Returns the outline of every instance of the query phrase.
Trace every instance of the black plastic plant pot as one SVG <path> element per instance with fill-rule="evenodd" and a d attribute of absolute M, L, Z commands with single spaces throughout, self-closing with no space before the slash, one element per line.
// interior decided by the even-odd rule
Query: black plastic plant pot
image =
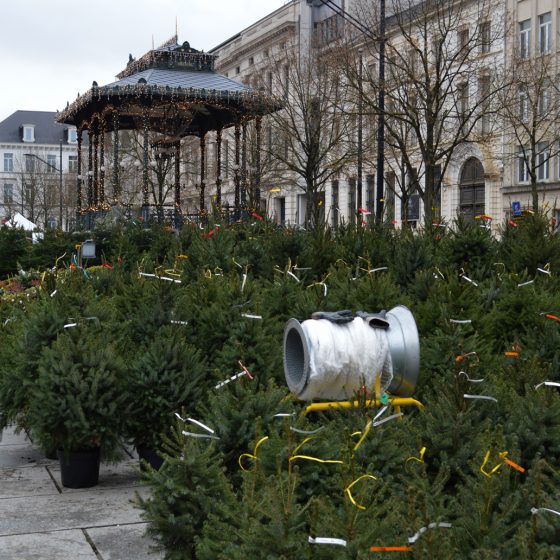
<path fill-rule="evenodd" d="M 142 445 L 136 445 L 136 449 L 139 457 L 141 461 L 140 462 L 141 469 L 144 470 L 145 468 L 143 461 L 147 462 L 154 470 L 159 470 L 165 459 L 160 455 L 159 455 L 155 449 Z"/>
<path fill-rule="evenodd" d="M 99 477 L 100 463 L 100 448 L 80 451 L 69 451 L 57 450 L 60 465 L 62 486 L 69 488 L 87 488 L 97 485 Z"/>

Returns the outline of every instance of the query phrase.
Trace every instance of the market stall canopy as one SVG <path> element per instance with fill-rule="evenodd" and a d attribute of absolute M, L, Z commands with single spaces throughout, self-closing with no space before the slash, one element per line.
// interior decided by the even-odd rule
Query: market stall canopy
<path fill-rule="evenodd" d="M 9 219 L 6 220 L 1 224 L 7 227 L 24 229 L 26 231 L 33 231 L 38 228 L 38 226 L 26 218 L 21 214 L 21 213 L 17 212 Z"/>

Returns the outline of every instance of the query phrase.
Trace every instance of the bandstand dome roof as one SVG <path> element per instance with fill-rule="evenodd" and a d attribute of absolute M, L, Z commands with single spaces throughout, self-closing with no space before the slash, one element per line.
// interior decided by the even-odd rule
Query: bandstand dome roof
<path fill-rule="evenodd" d="M 201 135 L 209 131 L 228 127 L 240 122 L 244 118 L 252 118 L 278 110 L 283 106 L 277 98 L 266 92 L 254 89 L 218 73 L 214 69 L 215 55 L 201 52 L 191 48 L 188 42 L 179 45 L 174 38 L 135 61 L 130 54 L 126 68 L 117 77 L 117 81 L 101 86 L 94 82 L 90 90 L 70 104 L 58 116 L 58 122 L 75 125 L 82 129 L 88 129 L 94 120 L 103 119 L 105 130 L 112 130 L 115 125 L 111 115 L 118 115 L 118 129 L 141 129 L 143 120 L 148 120 L 150 129 L 177 139 L 189 135 Z"/>
<path fill-rule="evenodd" d="M 142 71 L 109 84 L 104 87 L 108 87 L 136 85 L 140 79 L 144 79 L 148 85 L 176 88 L 187 88 L 213 90 L 223 92 L 235 92 L 252 91 L 247 86 L 215 72 L 207 71 L 195 71 L 175 69 L 170 70 L 164 69 L 153 68 Z"/>

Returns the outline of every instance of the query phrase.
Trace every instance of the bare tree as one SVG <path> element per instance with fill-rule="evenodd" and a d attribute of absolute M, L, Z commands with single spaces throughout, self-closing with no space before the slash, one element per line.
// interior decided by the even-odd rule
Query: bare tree
<path fill-rule="evenodd" d="M 496 110 L 494 100 L 504 83 L 497 61 L 503 41 L 505 25 L 496 2 L 481 0 L 388 0 L 385 69 L 385 83 L 379 84 L 376 73 L 365 74 L 370 86 L 363 88 L 365 108 L 375 114 L 384 113 L 385 119 L 387 154 L 395 154 L 409 179 L 400 185 L 406 189 L 396 193 L 405 201 L 409 196 L 408 185 L 414 185 L 423 202 L 425 224 L 430 227 L 437 205 L 440 183 L 458 147 L 469 143 L 485 141 L 491 133 L 491 116 Z M 366 0 L 362 0 L 358 9 L 360 19 L 369 30 L 379 29 L 378 5 Z M 380 37 L 368 34 L 351 38 L 351 52 L 355 52 L 357 41 L 367 50 L 369 60 L 380 63 L 378 46 Z M 346 63 L 347 75 L 356 91 L 359 87 L 355 64 Z M 385 93 L 385 108 L 379 104 L 379 86 Z"/>
<path fill-rule="evenodd" d="M 149 137 L 148 162 L 148 188 L 149 204 L 155 206 L 158 221 L 164 222 L 164 209 L 166 205 L 173 204 L 171 195 L 174 184 L 174 160 L 175 150 L 174 145 L 162 140 L 162 135 L 151 131 Z M 122 150 L 123 156 L 121 163 L 121 199 L 124 205 L 129 207 L 142 204 L 144 155 L 143 150 L 143 135 L 137 132 L 129 131 Z"/>
<path fill-rule="evenodd" d="M 28 155 L 16 162 L 18 177 L 17 191 L 14 198 L 19 202 L 21 213 L 32 222 L 43 228 L 49 227 L 51 219 L 55 218 L 55 214 L 58 214 L 60 187 L 58 174 L 38 157 Z"/>
<path fill-rule="evenodd" d="M 549 55 L 541 53 L 534 57 L 523 56 L 516 50 L 510 70 L 512 81 L 500 94 L 500 111 L 508 144 L 512 148 L 508 157 L 515 162 L 515 178 L 517 182 L 530 184 L 533 212 L 539 212 L 539 190 L 551 176 L 550 162 L 560 153 L 560 95 L 556 75 L 556 63 Z"/>
<path fill-rule="evenodd" d="M 306 226 L 319 227 L 323 219 L 324 207 L 324 192 L 326 184 L 343 170 L 355 153 L 355 147 L 349 140 L 349 120 L 345 108 L 348 90 L 346 82 L 342 81 L 333 60 L 334 53 L 312 51 L 307 54 L 301 49 L 287 47 L 275 64 L 274 86 L 277 93 L 281 93 L 285 100 L 285 108 L 269 116 L 275 141 L 270 144 L 270 156 L 275 159 L 278 165 L 292 173 L 298 178 L 298 185 L 306 196 Z"/>

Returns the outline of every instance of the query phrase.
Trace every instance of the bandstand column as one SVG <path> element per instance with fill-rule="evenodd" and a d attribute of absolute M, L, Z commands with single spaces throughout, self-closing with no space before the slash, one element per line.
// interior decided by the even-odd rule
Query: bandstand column
<path fill-rule="evenodd" d="M 201 217 L 205 212 L 205 167 L 206 145 L 206 134 L 202 134 L 200 141 L 200 161 L 201 165 L 200 174 L 201 179 L 200 186 L 200 211 Z"/>
<path fill-rule="evenodd" d="M 235 126 L 234 136 L 235 140 L 235 157 L 234 174 L 235 196 L 234 200 L 235 210 L 235 219 L 239 219 L 240 215 L 240 146 L 241 128 L 239 123 L 236 123 Z"/>
<path fill-rule="evenodd" d="M 243 120 L 242 127 L 242 158 L 241 165 L 242 169 L 241 174 L 241 206 L 245 211 L 247 207 L 247 144 L 247 123 Z"/>
<path fill-rule="evenodd" d="M 257 117 L 255 122 L 256 132 L 256 140 L 255 169 L 256 167 L 255 176 L 255 187 L 254 200 L 255 210 L 260 211 L 260 201 L 261 193 L 260 189 L 261 177 L 261 141 L 262 121 L 262 117 Z"/>
<path fill-rule="evenodd" d="M 148 171 L 149 149 L 149 123 L 148 112 L 144 110 L 142 119 L 143 125 L 143 171 L 142 194 L 142 217 L 145 224 L 149 221 L 149 178 Z"/>
<path fill-rule="evenodd" d="M 114 111 L 112 115 L 113 135 L 113 171 L 112 169 L 113 177 L 113 196 L 116 203 L 120 201 L 120 196 L 119 171 L 119 115 L 117 111 Z"/>
<path fill-rule="evenodd" d="M 93 195 L 95 211 L 97 210 L 97 206 L 99 201 L 99 121 L 96 121 L 93 132 L 94 136 L 93 147 Z"/>
<path fill-rule="evenodd" d="M 92 212 L 94 203 L 93 184 L 93 132 L 91 123 L 88 128 L 88 161 L 87 184 L 87 192 L 88 214 Z"/>
<path fill-rule="evenodd" d="M 99 166 L 100 164 L 99 173 L 99 203 L 103 209 L 105 202 L 105 144 L 106 122 L 104 116 L 100 119 L 100 134 L 99 157 Z"/>
<path fill-rule="evenodd" d="M 177 141 L 174 146 L 175 150 L 174 159 L 174 169 L 175 173 L 174 182 L 174 227 L 178 229 L 181 225 L 180 221 L 181 209 L 180 182 L 180 141 Z"/>
<path fill-rule="evenodd" d="M 82 152 L 83 134 L 83 130 L 81 126 L 77 130 L 77 186 L 76 213 L 76 226 L 80 225 L 82 210 Z"/>
<path fill-rule="evenodd" d="M 216 206 L 219 213 L 221 210 L 221 195 L 222 175 L 221 177 L 222 169 L 222 157 L 221 153 L 222 139 L 222 129 L 218 129 L 216 132 L 216 161 L 217 159 L 216 172 L 217 175 L 216 180 Z"/>

